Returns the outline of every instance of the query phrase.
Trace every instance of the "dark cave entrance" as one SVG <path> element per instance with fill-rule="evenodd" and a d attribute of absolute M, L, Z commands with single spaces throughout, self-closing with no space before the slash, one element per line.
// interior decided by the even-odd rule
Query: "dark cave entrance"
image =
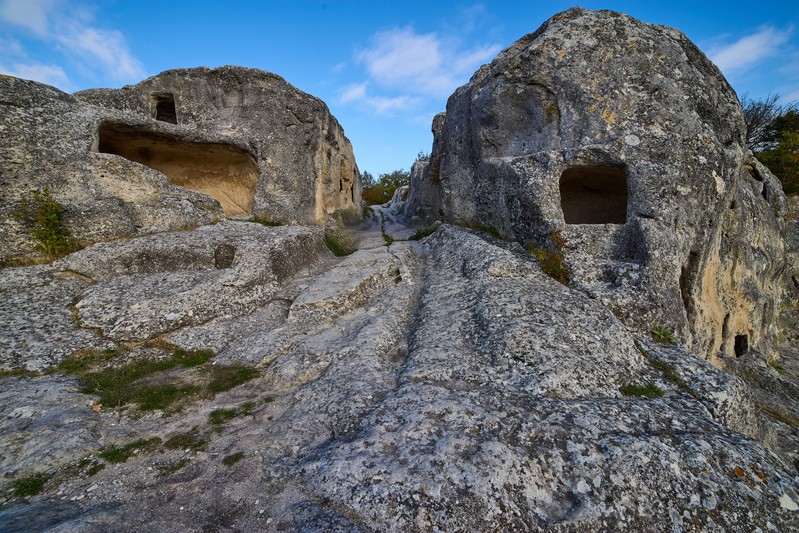
<path fill-rule="evenodd" d="M 561 202 L 565 223 L 570 224 L 625 224 L 627 217 L 627 208 L 628 194 L 626 174 L 623 166 L 577 166 L 566 169 L 560 177 L 560 190 Z"/>
<path fill-rule="evenodd" d="M 151 96 L 151 100 L 152 116 L 157 120 L 175 124 L 177 124 L 177 116 L 174 95 L 171 93 L 158 93 Z"/>
<path fill-rule="evenodd" d="M 174 136 L 117 123 L 105 123 L 100 126 L 98 152 L 117 155 L 149 167 L 167 176 L 170 183 L 203 193 L 219 201 L 226 214 L 249 214 L 252 210 L 256 183 L 260 175 L 257 163 L 250 153 L 234 146 L 218 143 L 202 143 L 183 140 Z"/>
<path fill-rule="evenodd" d="M 736 357 L 740 357 L 748 352 L 749 347 L 748 344 L 748 335 L 744 334 L 736 335 L 734 341 L 734 352 Z"/>

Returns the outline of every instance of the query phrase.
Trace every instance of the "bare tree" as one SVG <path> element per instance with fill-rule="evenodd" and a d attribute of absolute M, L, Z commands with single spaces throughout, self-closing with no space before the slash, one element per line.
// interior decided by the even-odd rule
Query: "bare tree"
<path fill-rule="evenodd" d="M 799 101 L 784 105 L 778 105 L 779 93 L 771 93 L 762 100 L 753 99 L 746 93 L 740 98 L 747 130 L 746 144 L 753 152 L 757 152 L 774 147 L 774 143 L 771 128 L 775 120 L 789 112 L 799 110 Z"/>

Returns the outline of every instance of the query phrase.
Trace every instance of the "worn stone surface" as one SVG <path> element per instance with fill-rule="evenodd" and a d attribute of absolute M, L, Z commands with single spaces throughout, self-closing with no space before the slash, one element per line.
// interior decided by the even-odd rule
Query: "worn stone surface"
<path fill-rule="evenodd" d="M 360 218 L 360 185 L 350 142 L 323 102 L 295 88 L 276 75 L 254 69 L 226 67 L 216 69 L 200 68 L 169 71 L 119 90 L 99 89 L 69 95 L 47 85 L 0 75 L 0 149 L 0 232 L 3 236 L 0 261 L 37 255 L 33 243 L 21 223 L 11 216 L 24 192 L 46 187 L 65 208 L 65 224 L 78 240 L 89 242 L 194 227 L 223 219 L 223 215 L 257 215 L 276 220 L 323 224 L 329 215 L 344 214 L 349 221 Z M 177 124 L 157 118 L 157 98 L 167 93 L 173 95 Z"/>
<path fill-rule="evenodd" d="M 480 530 L 693 529 L 790 529 L 798 526 L 799 476 L 755 437 L 773 445 L 782 437 L 769 429 L 747 384 L 701 360 L 682 346 L 662 346 L 632 332 L 599 301 L 549 279 L 519 247 L 446 224 L 420 243 L 397 240 L 387 247 L 381 233 L 398 238 L 407 231 L 387 208 L 377 208 L 374 219 L 357 232 L 361 245 L 356 254 L 335 260 L 324 252 L 315 267 L 293 276 L 272 276 L 275 296 L 246 314 L 220 314 L 201 324 L 180 323 L 163 338 L 186 348 L 215 347 L 215 362 L 255 365 L 263 376 L 210 399 L 196 399 L 177 414 L 157 411 L 142 416 L 133 408 L 92 411 L 92 396 L 79 393 L 75 378 L 60 376 L 4 378 L 0 431 L 6 477 L 0 481 L 7 502 L 0 510 L 0 526 L 11 531 L 32 519 L 61 531 L 175 531 L 280 529 L 304 531 Z M 259 268 L 244 269 L 240 263 L 259 263 L 304 234 L 318 238 L 318 230 L 227 222 L 195 230 L 95 245 L 49 266 L 7 270 L 3 273 L 39 272 L 39 287 L 57 286 L 65 268 L 96 280 L 74 290 L 85 295 L 132 277 L 154 292 L 150 279 L 169 284 L 190 274 L 214 272 L 215 250 L 224 243 L 236 248 L 228 270 L 244 278 Z M 209 441 L 202 449 L 168 449 L 162 443 L 117 465 L 98 457 L 100 447 L 158 436 L 163 440 L 192 429 Z M 53 474 L 42 494 L 27 502 L 9 497 L 10 482 L 36 472 Z M 139 294 L 128 283 L 115 302 L 93 301 L 98 316 L 126 305 L 134 317 Z M 665 394 L 653 400 L 621 395 L 622 385 L 655 383 Z M 241 412 L 246 409 L 215 432 L 207 417 L 215 408 Z M 93 461 L 106 467 L 91 476 L 71 470 L 80 461 Z M 194 288 L 195 297 L 213 308 L 220 296 L 214 290 Z M 652 362 L 667 363 L 685 384 L 679 387 Z M 220 461 L 238 451 L 243 457 L 230 467 Z M 259 243 L 260 256 L 246 255 L 249 243 Z M 31 285 L 17 282 L 21 294 Z"/>
<path fill-rule="evenodd" d="M 663 325 L 679 331 L 685 340 L 709 358 L 734 355 L 735 336 L 747 336 L 749 346 L 772 354 L 776 349 L 774 320 L 784 268 L 781 233 L 784 222 L 784 196 L 775 177 L 745 154 L 743 120 L 738 99 L 718 69 L 677 29 L 645 24 L 623 14 L 574 8 L 553 17 L 535 32 L 516 41 L 449 98 L 445 119 L 437 117 L 433 129 L 436 135 L 426 180 L 409 202 L 410 214 L 428 216 L 441 205 L 446 221 L 477 226 L 490 225 L 516 239 L 543 243 L 554 228 L 567 238 L 566 258 L 575 271 L 574 285 L 609 305 L 617 316 L 630 325 L 646 330 Z"/>

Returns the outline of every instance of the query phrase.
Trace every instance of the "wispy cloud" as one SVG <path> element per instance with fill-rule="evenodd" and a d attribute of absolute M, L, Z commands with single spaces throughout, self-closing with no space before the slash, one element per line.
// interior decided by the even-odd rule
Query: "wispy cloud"
<path fill-rule="evenodd" d="M 765 26 L 753 34 L 744 36 L 732 43 L 712 49 L 709 54 L 713 62 L 723 71 L 727 73 L 741 71 L 750 68 L 765 58 L 779 54 L 781 46 L 787 42 L 792 31 L 792 27 L 784 30 L 780 30 L 771 26 Z"/>
<path fill-rule="evenodd" d="M 116 82 L 136 81 L 147 75 L 143 65 L 133 54 L 123 34 L 117 30 L 102 27 L 96 23 L 90 10 L 80 3 L 63 0 L 0 0 L 0 21 L 25 29 L 36 38 L 50 44 L 54 50 L 62 54 L 80 70 L 94 73 Z M 20 61 L 11 68 L 4 69 L 8 74 L 17 75 L 23 72 L 29 73 L 28 78 L 53 84 L 65 88 L 71 85 L 63 67 L 43 63 L 29 59 L 22 48 L 14 52 Z M 38 74 L 39 78 L 32 78 L 32 74 Z"/>
<path fill-rule="evenodd" d="M 339 97 L 339 101 L 341 104 L 345 104 L 357 101 L 360 101 L 366 98 L 367 83 L 361 83 L 351 84 L 343 88 Z"/>
<path fill-rule="evenodd" d="M 370 46 L 356 54 L 356 60 L 366 68 L 371 80 L 380 85 L 389 88 L 403 88 L 418 94 L 439 97 L 448 95 L 459 85 L 467 81 L 469 76 L 480 64 L 493 58 L 501 48 L 499 44 L 491 44 L 463 50 L 458 40 L 443 37 L 435 33 L 419 34 L 411 27 L 407 26 L 374 33 L 370 39 Z"/>
<path fill-rule="evenodd" d="M 354 64 L 362 68 L 366 80 L 345 86 L 339 93 L 339 103 L 343 105 L 358 105 L 377 115 L 413 114 L 418 117 L 425 105 L 433 103 L 438 108 L 441 104 L 441 99 L 447 97 L 460 85 L 466 82 L 479 65 L 492 59 L 502 47 L 497 44 L 464 45 L 462 39 L 468 31 L 446 32 L 418 33 L 411 25 L 375 32 L 369 37 L 366 45 L 354 53 Z M 466 19 L 472 20 L 484 10 L 483 5 L 477 5 L 464 11 Z"/>
<path fill-rule="evenodd" d="M 15 64 L 9 67 L 0 64 L 0 70 L 6 74 L 20 78 L 31 80 L 63 88 L 69 90 L 72 86 L 64 70 L 60 66 L 35 63 L 30 64 Z"/>
<path fill-rule="evenodd" d="M 421 98 L 407 95 L 390 96 L 373 96 L 368 93 L 368 82 L 356 83 L 345 86 L 339 93 L 338 102 L 343 105 L 350 104 L 357 104 L 363 106 L 378 115 L 390 115 L 400 112 L 407 111 L 416 107 L 421 103 Z"/>

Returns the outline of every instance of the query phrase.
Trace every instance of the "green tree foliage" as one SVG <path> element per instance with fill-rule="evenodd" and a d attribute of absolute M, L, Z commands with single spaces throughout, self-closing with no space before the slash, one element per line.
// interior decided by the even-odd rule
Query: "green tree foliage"
<path fill-rule="evenodd" d="M 363 198 L 368 205 L 382 204 L 388 202 L 392 197 L 397 188 L 409 184 L 410 172 L 400 169 L 389 173 L 381 174 L 374 185 L 367 187 L 364 183 Z"/>
<path fill-rule="evenodd" d="M 778 106 L 779 94 L 770 95 L 762 100 L 752 100 L 746 95 L 741 99 L 747 128 L 747 146 L 752 149 L 758 159 L 771 170 L 780 181 L 786 194 L 791 195 L 799 194 L 799 102 Z"/>

